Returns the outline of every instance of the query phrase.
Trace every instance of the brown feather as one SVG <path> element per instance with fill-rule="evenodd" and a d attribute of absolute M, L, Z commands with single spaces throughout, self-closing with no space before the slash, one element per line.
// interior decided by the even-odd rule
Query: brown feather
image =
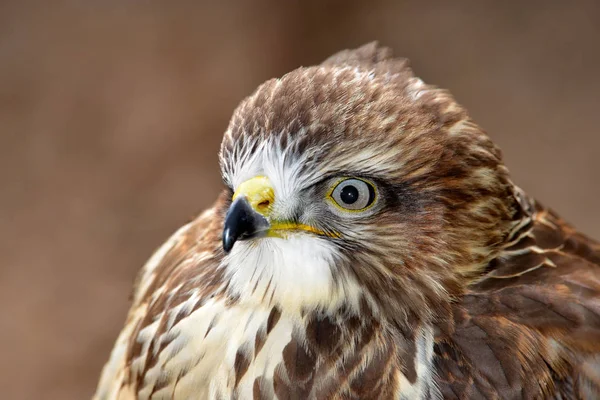
<path fill-rule="evenodd" d="M 478 392 L 496 398 L 550 398 L 560 392 L 564 398 L 596 398 L 600 392 L 600 361 L 597 356 L 600 350 L 600 245 L 575 231 L 551 211 L 530 200 L 531 215 L 523 217 L 530 220 L 505 249 L 489 263 L 487 272 L 471 285 L 455 309 L 455 325 L 453 331 L 440 333 L 436 343 L 438 383 L 448 398 L 464 398 Z"/>

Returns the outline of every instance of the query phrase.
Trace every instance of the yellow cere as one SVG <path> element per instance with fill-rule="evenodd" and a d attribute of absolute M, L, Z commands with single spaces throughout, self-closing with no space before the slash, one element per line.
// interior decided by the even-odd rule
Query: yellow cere
<path fill-rule="evenodd" d="M 268 178 L 264 176 L 257 176 L 240 184 L 233 196 L 232 199 L 233 200 L 240 196 L 244 196 L 254 210 L 267 217 L 274 199 L 274 190 Z"/>

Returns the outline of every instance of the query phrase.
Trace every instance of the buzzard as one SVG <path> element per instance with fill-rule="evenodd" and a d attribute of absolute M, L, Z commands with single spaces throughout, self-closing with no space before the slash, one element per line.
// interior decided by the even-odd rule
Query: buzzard
<path fill-rule="evenodd" d="M 392 57 L 390 50 L 374 43 L 335 54 L 320 65 L 298 69 L 263 84 L 237 107 L 224 136 L 220 152 L 220 166 L 225 188 L 211 208 L 177 231 L 151 258 L 140 272 L 134 291 L 132 307 L 100 380 L 95 399 L 551 399 L 600 398 L 600 245 L 579 232 L 515 185 L 502 161 L 500 150 L 446 91 L 429 86 L 413 75 L 406 60 Z"/>

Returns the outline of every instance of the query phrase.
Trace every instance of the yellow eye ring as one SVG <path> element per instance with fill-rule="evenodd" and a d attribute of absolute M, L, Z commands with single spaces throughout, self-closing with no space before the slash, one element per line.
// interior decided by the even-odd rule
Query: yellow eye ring
<path fill-rule="evenodd" d="M 361 178 L 347 177 L 337 180 L 328 192 L 327 199 L 337 208 L 343 211 L 357 213 L 363 212 L 369 209 L 375 204 L 378 197 L 378 193 L 375 186 L 372 182 Z"/>

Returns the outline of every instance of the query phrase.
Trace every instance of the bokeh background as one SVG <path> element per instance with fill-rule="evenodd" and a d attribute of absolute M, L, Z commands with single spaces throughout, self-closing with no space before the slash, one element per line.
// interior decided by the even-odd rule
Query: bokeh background
<path fill-rule="evenodd" d="M 212 202 L 221 186 L 216 157 L 221 135 L 236 104 L 263 81 L 300 66 L 316 64 L 334 52 L 375 40 L 392 47 L 397 55 L 409 57 L 418 75 L 428 82 L 450 89 L 502 148 L 516 182 L 592 236 L 600 237 L 600 157 L 599 113 L 600 109 L 600 2 L 533 1 L 526 2 L 432 1 L 410 3 L 369 1 L 219 2 L 113 1 L 29 2 L 4 0 L 0 4 L 0 381 L 2 399 L 89 399 L 129 306 L 128 296 L 135 273 L 150 254 L 175 229 Z"/>

